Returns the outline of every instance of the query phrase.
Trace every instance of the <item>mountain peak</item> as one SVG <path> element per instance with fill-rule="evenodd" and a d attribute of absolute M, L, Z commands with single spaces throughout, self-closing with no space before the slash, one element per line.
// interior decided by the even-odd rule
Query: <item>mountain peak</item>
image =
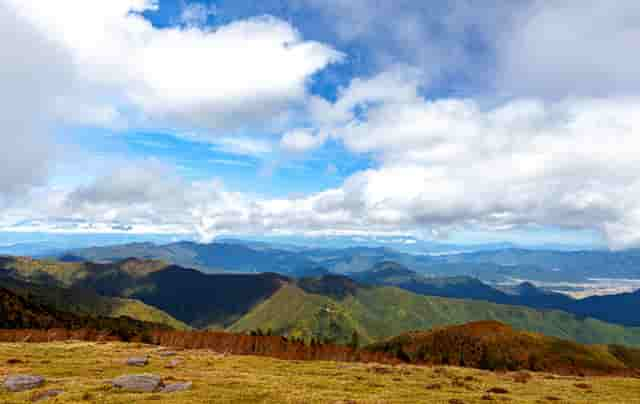
<path fill-rule="evenodd" d="M 349 295 L 354 295 L 358 288 L 357 283 L 350 278 L 342 275 L 329 274 L 318 278 L 304 278 L 298 281 L 298 286 L 302 289 L 309 293 L 319 294 L 340 297 L 338 298 L 343 298 Z"/>
<path fill-rule="evenodd" d="M 392 261 L 384 261 L 379 263 L 378 263 L 371 268 L 368 272 L 375 273 L 382 273 L 400 275 L 413 275 L 417 274 L 406 267 L 396 262 Z"/>

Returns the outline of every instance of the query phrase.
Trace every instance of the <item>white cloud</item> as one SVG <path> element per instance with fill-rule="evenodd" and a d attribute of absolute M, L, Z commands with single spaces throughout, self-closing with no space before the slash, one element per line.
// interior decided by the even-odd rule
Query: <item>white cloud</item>
<path fill-rule="evenodd" d="M 365 0 L 302 0 L 303 3 L 318 12 L 323 32 L 333 33 L 338 43 L 345 43 L 364 50 L 366 63 L 374 66 L 373 71 L 385 70 L 399 62 L 416 66 L 421 70 L 423 83 L 428 86 L 438 86 L 444 83 L 451 90 L 472 92 L 492 78 L 493 66 L 491 62 L 494 45 L 503 32 L 509 32 L 514 23 L 513 16 L 529 4 L 530 0 L 499 1 L 489 0 L 478 2 L 463 0 L 431 1 L 399 0 L 388 2 Z M 452 79 L 464 81 L 465 87 L 459 86 Z M 293 4 L 299 4 L 301 0 L 289 0 Z M 480 49 L 483 57 L 477 57 Z"/>
<path fill-rule="evenodd" d="M 41 2 L 0 0 L 1 51 L 17 62 L 0 66 L 2 93 L 3 147 L 8 169 L 0 173 L 0 191 L 15 191 L 44 179 L 48 149 L 37 146 L 48 123 L 29 118 L 66 116 L 67 122 L 97 122 L 103 124 L 137 117 L 151 125 L 190 128 L 217 150 L 231 154 L 258 157 L 273 153 L 276 146 L 263 138 L 220 135 L 219 130 L 278 122 L 293 104 L 308 112 L 309 129 L 290 131 L 281 138 L 280 148 L 299 153 L 317 148 L 330 136 L 352 152 L 375 155 L 377 167 L 354 174 L 340 187 L 302 197 L 271 199 L 231 192 L 218 182 L 188 182 L 157 162 L 126 165 L 75 190 L 43 189 L 27 203 L 0 211 L 0 226 L 4 229 L 48 228 L 89 231 L 96 229 L 196 233 L 206 240 L 220 233 L 386 234 L 390 235 L 448 234 L 451 230 L 472 228 L 497 231 L 530 225 L 599 230 L 614 247 L 640 245 L 640 161 L 637 157 L 640 130 L 639 61 L 627 47 L 638 39 L 633 21 L 639 11 L 635 3 L 621 2 L 609 13 L 597 2 L 516 2 L 503 10 L 491 7 L 482 13 L 458 1 L 425 24 L 404 10 L 400 20 L 388 17 L 401 7 L 381 6 L 356 17 L 355 25 L 336 21 L 341 36 L 356 38 L 390 30 L 391 50 L 404 43 L 421 53 L 409 61 L 420 69 L 385 62 L 389 69 L 370 78 L 355 78 L 332 102 L 307 94 L 309 77 L 342 56 L 328 46 L 304 40 L 287 22 L 267 17 L 234 22 L 213 31 L 198 27 L 158 29 L 133 11 L 154 10 L 156 2 L 139 0 Z M 501 101 L 464 98 L 424 99 L 420 87 L 443 73 L 459 72 L 459 66 L 476 66 L 463 44 L 449 45 L 477 31 L 496 62 L 496 89 L 516 97 Z M 441 18 L 444 41 L 432 29 Z M 371 4 L 357 0 L 352 7 Z"/>
<path fill-rule="evenodd" d="M 48 174 L 50 161 L 57 150 L 53 147 L 51 139 L 46 131 L 56 99 L 71 82 L 73 68 L 68 54 L 34 29 L 28 22 L 21 18 L 16 18 L 14 11 L 4 0 L 0 0 L 0 89 L 0 193 L 0 207 L 3 203 L 3 199 L 8 199 L 25 192 L 28 187 L 44 182 Z M 58 63 L 50 63 L 53 59 Z"/>
<path fill-rule="evenodd" d="M 418 96 L 389 97 L 380 103 L 377 90 L 381 77 L 354 82 L 359 93 L 370 94 L 356 99 L 364 110 L 352 112 L 351 119 L 331 129 L 350 150 L 359 153 L 374 153 L 380 161 L 379 168 L 356 174 L 342 187 L 349 200 L 334 199 L 331 210 L 347 206 L 374 226 L 392 224 L 399 228 L 427 226 L 438 228 L 473 226 L 500 230 L 528 224 L 551 225 L 572 228 L 597 229 L 606 235 L 614 247 L 640 243 L 640 233 L 636 230 L 640 215 L 640 204 L 635 202 L 640 194 L 640 166 L 635 152 L 640 146 L 637 135 L 640 131 L 640 97 L 576 98 L 554 101 L 535 99 L 521 99 L 486 107 L 471 99 L 447 99 L 428 101 Z M 332 107 L 342 111 L 352 103 L 340 98 Z M 348 100 L 355 91 L 348 87 L 342 94 Z"/>
<path fill-rule="evenodd" d="M 594 0 L 574 0 L 558 2 L 531 1 L 512 15 L 512 29 L 498 36 L 495 45 L 497 57 L 496 83 L 498 89 L 519 95 L 532 95 L 560 97 L 568 96 L 604 96 L 614 94 L 637 94 L 640 89 L 637 73 L 640 69 L 640 55 L 632 51 L 633 45 L 640 42 L 640 3 L 634 0 L 623 0 L 610 3 Z"/>
<path fill-rule="evenodd" d="M 632 47 L 640 41 L 640 3 L 635 0 L 619 0 L 614 3 L 595 0 L 568 0 L 562 1 L 530 0 L 498 1 L 494 0 L 476 1 L 461 0 L 433 1 L 398 0 L 393 2 L 374 2 L 370 0 L 302 0 L 319 13 L 326 29 L 334 33 L 339 43 L 355 44 L 372 54 L 370 58 L 382 71 L 399 61 L 420 67 L 424 85 L 464 94 L 494 96 L 495 92 L 522 97 L 605 96 L 612 93 L 633 94 L 640 90 L 636 72 L 640 69 L 640 58 Z M 301 0 L 289 0 L 294 5 Z"/>
<path fill-rule="evenodd" d="M 260 157 L 272 153 L 274 146 L 269 140 L 264 139 L 238 136 L 233 137 L 229 136 L 213 138 L 210 142 L 213 150 L 235 155 L 245 156 Z"/>
<path fill-rule="evenodd" d="M 286 112 L 288 108 L 304 100 L 308 78 L 329 64 L 340 60 L 342 55 L 326 45 L 302 39 L 299 33 L 286 22 L 270 17 L 259 17 L 238 21 L 213 29 L 195 27 L 158 29 L 138 13 L 157 10 L 157 2 L 150 0 L 116 0 L 107 2 L 95 0 L 63 0 L 52 2 L 1 0 L 11 4 L 19 17 L 27 20 L 46 37 L 69 54 L 75 68 L 75 81 L 65 102 L 80 105 L 82 100 L 93 106 L 97 99 L 107 100 L 120 111 L 126 111 L 129 119 L 140 125 L 211 129 L 216 131 L 249 127 L 258 122 L 262 124 Z M 117 116 L 109 106 L 99 105 L 92 108 L 80 108 L 73 117 L 74 122 L 80 120 L 79 114 L 88 111 L 86 119 L 102 123 L 107 118 Z M 62 111 L 74 111 L 66 106 Z M 52 59 L 54 69 L 57 59 Z"/>
<path fill-rule="evenodd" d="M 295 129 L 284 134 L 281 139 L 280 143 L 280 147 L 286 151 L 292 153 L 304 153 L 320 147 L 324 142 L 327 137 L 322 134 L 313 134 L 306 130 L 300 129 Z"/>
<path fill-rule="evenodd" d="M 208 162 L 214 164 L 230 166 L 245 167 L 255 167 L 255 164 L 252 162 L 239 160 L 225 159 L 209 159 Z"/>

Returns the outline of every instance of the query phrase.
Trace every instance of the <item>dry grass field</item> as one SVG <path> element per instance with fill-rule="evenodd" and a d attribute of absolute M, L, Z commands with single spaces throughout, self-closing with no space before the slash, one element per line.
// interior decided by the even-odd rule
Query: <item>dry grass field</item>
<path fill-rule="evenodd" d="M 226 355 L 202 350 L 177 351 L 174 357 L 162 357 L 157 346 L 127 343 L 98 343 L 74 341 L 36 344 L 0 343 L 0 379 L 17 374 L 35 374 L 46 378 L 46 384 L 38 389 L 14 394 L 0 387 L 0 404 L 29 403 L 40 392 L 53 389 L 63 391 L 59 396 L 40 401 L 44 403 L 89 403 L 120 404 L 143 403 L 431 403 L 461 404 L 501 402 L 510 403 L 640 403 L 640 379 L 604 377 L 565 377 L 539 373 L 495 373 L 463 368 L 443 367 L 394 366 L 356 363 L 285 361 L 263 357 Z M 165 383 L 193 381 L 192 390 L 176 393 L 126 393 L 111 386 L 110 381 L 118 375 L 151 373 L 162 377 Z M 149 355 L 149 364 L 144 367 L 132 367 L 125 364 L 128 357 Z M 175 358 L 181 362 L 173 369 L 164 367 Z"/>

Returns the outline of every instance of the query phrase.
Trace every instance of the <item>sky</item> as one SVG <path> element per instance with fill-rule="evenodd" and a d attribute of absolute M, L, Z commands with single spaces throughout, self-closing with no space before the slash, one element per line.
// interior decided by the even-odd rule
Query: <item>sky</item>
<path fill-rule="evenodd" d="M 0 0 L 0 232 L 7 243 L 36 234 L 110 235 L 124 239 L 192 239 L 205 242 L 226 236 L 307 238 L 336 237 L 421 240 L 461 244 L 506 241 L 530 245 L 550 243 L 622 248 L 640 247 L 640 58 L 635 48 L 640 41 L 640 2 L 629 0 L 612 3 L 593 0 L 435 1 L 318 0 L 210 1 L 164 0 Z"/>

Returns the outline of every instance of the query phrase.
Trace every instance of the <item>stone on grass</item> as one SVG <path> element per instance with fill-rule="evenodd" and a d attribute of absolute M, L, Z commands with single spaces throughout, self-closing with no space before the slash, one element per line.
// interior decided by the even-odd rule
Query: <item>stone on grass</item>
<path fill-rule="evenodd" d="M 170 362 L 165 365 L 165 368 L 172 369 L 178 366 L 181 362 L 179 359 L 172 359 Z"/>
<path fill-rule="evenodd" d="M 162 350 L 164 351 L 159 351 L 158 354 L 159 356 L 164 357 L 175 356 L 176 354 L 176 352 L 175 351 L 167 350 Z"/>
<path fill-rule="evenodd" d="M 45 379 L 41 376 L 29 375 L 13 375 L 7 377 L 4 383 L 4 387 L 8 390 L 12 392 L 17 392 L 24 391 L 36 388 L 41 386 L 45 383 Z"/>
<path fill-rule="evenodd" d="M 161 392 L 166 393 L 170 393 L 183 391 L 190 390 L 192 386 L 192 382 L 182 382 L 180 383 L 175 383 L 166 385 L 161 391 Z"/>
<path fill-rule="evenodd" d="M 145 366 L 149 363 L 148 357 L 144 356 L 146 357 L 132 357 L 127 359 L 126 364 L 130 366 Z"/>
<path fill-rule="evenodd" d="M 34 402 L 38 402 L 49 398 L 56 397 L 64 392 L 61 390 L 44 390 L 46 391 L 42 391 L 36 392 L 31 396 L 30 401 Z"/>
<path fill-rule="evenodd" d="M 155 392 L 160 390 L 163 386 L 161 378 L 158 376 L 150 374 L 142 374 L 138 375 L 124 375 L 118 377 L 112 381 L 113 386 L 131 392 Z"/>

